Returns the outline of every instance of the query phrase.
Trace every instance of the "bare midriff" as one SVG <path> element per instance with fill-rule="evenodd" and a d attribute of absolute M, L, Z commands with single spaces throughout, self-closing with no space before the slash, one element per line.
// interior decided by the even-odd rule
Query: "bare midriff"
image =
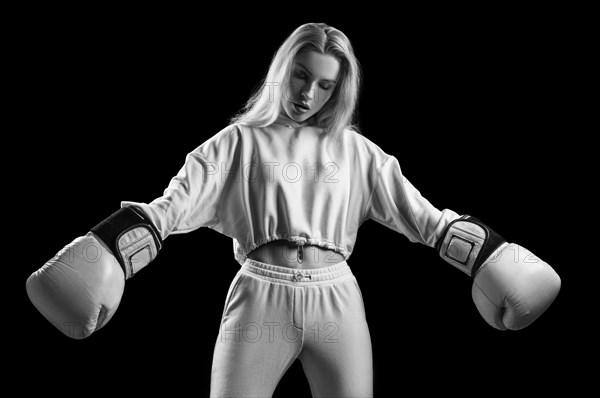
<path fill-rule="evenodd" d="M 343 255 L 333 250 L 315 245 L 306 244 L 302 246 L 290 241 L 281 239 L 266 243 L 255 249 L 246 256 L 253 260 L 278 266 L 296 269 L 314 269 L 328 267 L 344 261 Z"/>

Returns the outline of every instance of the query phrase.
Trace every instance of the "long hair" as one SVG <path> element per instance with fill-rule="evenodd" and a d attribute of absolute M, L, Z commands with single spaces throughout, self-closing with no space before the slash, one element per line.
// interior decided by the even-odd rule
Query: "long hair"
<path fill-rule="evenodd" d="M 324 55 L 331 55 L 340 62 L 340 68 L 338 81 L 330 98 L 319 112 L 313 116 L 316 126 L 323 128 L 324 132 L 332 137 L 332 141 L 339 137 L 345 129 L 350 129 L 360 133 L 359 126 L 355 124 L 356 112 L 362 76 L 360 65 L 354 54 L 351 43 L 344 33 L 323 23 L 307 23 L 297 28 L 283 43 L 273 57 L 267 74 L 257 89 L 249 99 L 240 113 L 231 119 L 231 123 L 237 123 L 259 127 L 264 127 L 270 125 L 279 117 L 283 88 L 288 87 L 292 63 L 296 55 L 301 51 L 312 50 Z"/>

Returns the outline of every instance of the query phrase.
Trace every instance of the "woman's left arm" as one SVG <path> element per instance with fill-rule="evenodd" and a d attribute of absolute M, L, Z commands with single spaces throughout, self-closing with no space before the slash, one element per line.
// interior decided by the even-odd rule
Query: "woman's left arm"
<path fill-rule="evenodd" d="M 433 247 L 444 260 L 474 278 L 472 297 L 479 312 L 490 325 L 501 330 L 516 330 L 524 328 L 540 316 L 552 303 L 560 290 L 561 280 L 552 267 L 521 246 L 507 242 L 484 223 L 468 215 L 461 216 L 449 209 L 438 210 L 403 176 L 399 163 L 394 156 L 388 155 L 375 171 L 374 184 L 366 209 L 368 217 L 406 236 L 409 240 Z"/>

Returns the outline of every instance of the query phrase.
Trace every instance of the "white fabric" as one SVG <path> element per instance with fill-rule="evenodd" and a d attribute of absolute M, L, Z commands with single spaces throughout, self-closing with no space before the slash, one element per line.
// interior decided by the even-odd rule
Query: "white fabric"
<path fill-rule="evenodd" d="M 232 238 L 235 259 L 242 265 L 250 251 L 272 240 L 284 239 L 302 244 L 313 244 L 338 251 L 347 260 L 352 253 L 360 225 L 370 218 L 414 241 L 433 247 L 446 226 L 460 215 L 450 210 L 440 211 L 421 195 L 402 174 L 398 161 L 366 137 L 351 130 L 345 130 L 338 145 L 327 146 L 330 138 L 322 129 L 306 124 L 298 124 L 285 115 L 281 115 L 273 125 L 261 128 L 233 124 L 224 128 L 187 155 L 184 166 L 170 182 L 163 195 L 150 203 L 123 201 L 120 206 L 132 205 L 145 212 L 159 231 L 163 240 L 171 234 L 184 233 L 203 227 L 209 227 Z"/>

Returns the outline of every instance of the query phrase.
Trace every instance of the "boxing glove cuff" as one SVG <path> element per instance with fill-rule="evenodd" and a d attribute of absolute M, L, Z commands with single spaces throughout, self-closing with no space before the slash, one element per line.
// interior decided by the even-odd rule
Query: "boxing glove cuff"
<path fill-rule="evenodd" d="M 158 231 L 151 221 L 147 218 L 143 212 L 138 210 L 131 206 L 127 206 L 117 211 L 90 230 L 101 242 L 105 244 L 119 262 L 125 274 L 125 279 L 128 279 L 156 258 L 162 246 L 162 241 Z"/>
<path fill-rule="evenodd" d="M 436 244 L 436 249 L 441 257 L 447 262 L 464 272 L 470 276 L 474 277 L 480 267 L 500 246 L 506 242 L 503 238 L 490 228 L 472 216 L 466 215 L 449 223 Z"/>

